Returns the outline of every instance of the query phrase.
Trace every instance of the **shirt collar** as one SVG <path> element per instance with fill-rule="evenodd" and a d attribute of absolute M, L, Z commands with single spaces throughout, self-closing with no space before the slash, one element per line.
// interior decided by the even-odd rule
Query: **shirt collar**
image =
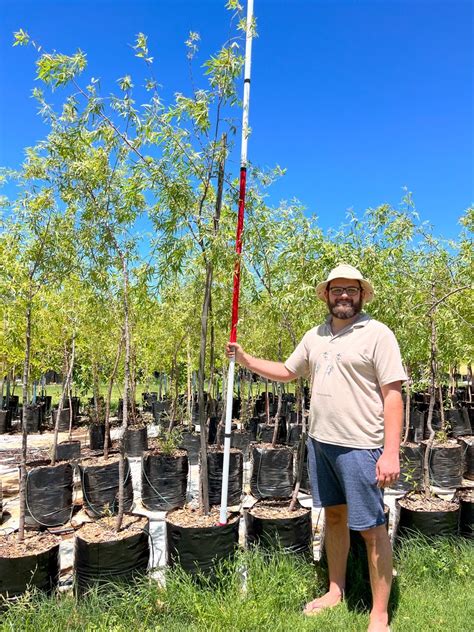
<path fill-rule="evenodd" d="M 326 332 L 331 336 L 335 337 L 346 333 L 354 328 L 360 328 L 366 326 L 371 319 L 370 315 L 364 312 L 360 312 L 355 320 L 352 324 L 347 326 L 342 329 L 336 334 L 332 334 L 331 325 L 330 327 L 331 318 L 331 314 L 328 315 L 325 322 Z"/>

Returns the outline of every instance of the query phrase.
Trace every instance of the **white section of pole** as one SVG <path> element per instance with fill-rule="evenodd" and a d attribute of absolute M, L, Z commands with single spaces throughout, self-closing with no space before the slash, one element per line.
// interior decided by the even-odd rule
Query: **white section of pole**
<path fill-rule="evenodd" d="M 247 7 L 246 36 L 245 62 L 244 75 L 243 109 L 242 116 L 241 156 L 241 167 L 246 167 L 247 163 L 247 151 L 249 131 L 248 123 L 249 117 L 250 84 L 251 68 L 252 42 L 253 29 L 252 25 L 253 19 L 253 0 L 248 0 Z"/>
<path fill-rule="evenodd" d="M 229 363 L 227 384 L 226 401 L 226 412 L 225 423 L 224 446 L 223 469 L 220 511 L 220 516 L 219 520 L 221 525 L 227 524 L 227 502 L 228 492 L 229 472 L 231 437 L 232 418 L 233 402 L 233 394 L 235 363 L 235 359 L 231 358 Z"/>

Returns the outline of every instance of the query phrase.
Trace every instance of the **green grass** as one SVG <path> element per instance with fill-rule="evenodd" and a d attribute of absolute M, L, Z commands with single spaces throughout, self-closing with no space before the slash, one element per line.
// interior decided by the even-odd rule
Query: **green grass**
<path fill-rule="evenodd" d="M 162 587 L 154 580 L 144 579 L 132 585 L 91 592 L 88 597 L 77 600 L 70 594 L 47 598 L 35 594 L 29 595 L 0 614 L 0 631 L 99 631 L 164 630 L 172 632 L 257 631 L 279 632 L 317 630 L 328 632 L 366 631 L 369 612 L 361 604 L 367 600 L 367 585 L 362 581 L 353 581 L 345 604 L 312 618 L 305 618 L 301 613 L 304 603 L 323 591 L 325 577 L 320 569 L 306 562 L 277 553 L 267 558 L 254 552 L 241 554 L 233 564 L 220 569 L 219 582 L 203 582 L 199 587 L 181 571 L 168 572 L 166 586 Z M 441 540 L 431 543 L 422 539 L 415 539 L 398 551 L 396 557 L 397 577 L 394 584 L 392 604 L 392 630 L 406 632 L 442 630 L 448 632 L 467 632 L 473 629 L 474 601 L 472 590 L 474 575 L 474 544 L 459 540 Z M 246 568 L 246 583 L 242 584 L 242 568 Z"/>

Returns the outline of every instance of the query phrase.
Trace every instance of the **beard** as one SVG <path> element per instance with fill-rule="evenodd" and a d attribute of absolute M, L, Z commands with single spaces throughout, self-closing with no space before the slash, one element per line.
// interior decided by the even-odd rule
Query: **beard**
<path fill-rule="evenodd" d="M 339 319 L 344 320 L 352 318 L 361 312 L 362 308 L 362 302 L 361 298 L 355 299 L 349 298 L 328 298 L 327 303 L 331 315 Z"/>

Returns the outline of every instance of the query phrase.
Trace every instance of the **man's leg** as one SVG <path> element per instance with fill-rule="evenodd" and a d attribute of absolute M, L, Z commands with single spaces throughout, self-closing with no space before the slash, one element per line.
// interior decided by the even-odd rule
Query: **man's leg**
<path fill-rule="evenodd" d="M 347 561 L 350 543 L 349 534 L 349 530 L 347 524 L 347 505 L 338 505 L 325 508 L 325 539 L 324 541 L 328 564 L 329 576 L 329 589 L 327 593 L 321 597 L 314 600 L 307 604 L 304 611 L 307 614 L 316 614 L 326 608 L 332 607 L 341 602 L 345 587 L 345 581 Z"/>
<path fill-rule="evenodd" d="M 392 580 L 392 552 L 390 540 L 385 525 L 381 525 L 371 529 L 360 532 L 366 544 L 370 579 L 372 595 L 372 609 L 370 615 L 370 621 L 368 632 L 385 632 L 388 628 L 388 605 Z"/>

